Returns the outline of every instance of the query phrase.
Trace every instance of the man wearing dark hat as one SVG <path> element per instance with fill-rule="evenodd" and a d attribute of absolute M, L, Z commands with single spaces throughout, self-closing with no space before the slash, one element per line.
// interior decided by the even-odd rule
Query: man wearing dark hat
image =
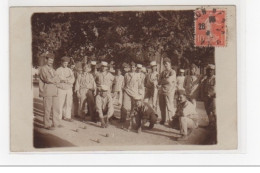
<path fill-rule="evenodd" d="M 57 74 L 53 68 L 54 55 L 50 53 L 46 55 L 46 59 L 47 61 L 46 65 L 42 66 L 39 71 L 39 78 L 40 76 L 39 85 L 39 89 L 40 97 L 43 97 L 44 107 L 44 116 L 43 120 L 44 126 L 45 128 L 50 130 L 55 128 L 56 127 L 62 127 L 60 123 L 61 123 L 59 119 L 59 104 L 58 91 L 57 84 L 59 84 L 60 80 Z M 50 119 L 51 111 L 51 109 L 52 111 L 52 123 Z"/>
<path fill-rule="evenodd" d="M 152 129 L 157 120 L 157 116 L 153 108 L 147 103 L 142 101 L 142 96 L 139 95 L 134 98 L 135 102 L 135 106 L 132 112 L 130 113 L 132 114 L 131 117 L 135 117 L 136 121 L 136 127 L 137 133 L 139 133 L 141 132 L 141 128 L 143 129 L 146 122 L 148 122 L 150 123 L 148 129 Z"/>
<path fill-rule="evenodd" d="M 191 102 L 187 100 L 187 98 L 185 90 L 179 90 L 177 91 L 178 97 L 178 102 L 177 109 L 173 118 L 173 121 L 177 121 L 176 120 L 179 122 L 180 134 L 183 135 L 176 140 L 182 141 L 180 140 L 187 140 L 189 136 L 193 129 L 198 127 L 198 116 L 194 106 Z M 173 128 L 175 128 L 174 126 Z"/>
<path fill-rule="evenodd" d="M 72 88 L 75 80 L 74 75 L 72 71 L 68 66 L 70 59 L 70 58 L 65 56 L 61 58 L 62 62 L 61 67 L 60 66 L 57 70 L 57 75 L 59 76 L 60 80 L 60 82 L 58 86 L 58 94 L 60 106 L 60 114 L 59 118 L 62 119 L 62 118 L 67 121 L 72 121 L 71 117 L 72 101 Z"/>
<path fill-rule="evenodd" d="M 176 73 L 171 67 L 171 60 L 168 58 L 164 58 L 163 62 L 165 70 L 160 74 L 159 80 L 158 85 L 159 83 L 159 105 L 161 112 L 162 120 L 161 118 L 160 124 L 165 124 L 166 119 L 166 115 L 167 113 L 169 118 L 170 117 L 174 115 L 174 98 L 176 83 Z"/>
<path fill-rule="evenodd" d="M 137 97 L 135 96 L 140 95 L 142 87 L 140 75 L 139 76 L 136 72 L 136 64 L 133 62 L 131 63 L 130 72 L 126 73 L 124 77 L 123 99 L 121 110 L 121 121 L 123 124 L 123 126 L 121 127 L 127 126 L 127 128 L 131 128 L 132 127 L 128 125 L 126 120 L 130 118 L 130 113 L 133 108 L 134 104 L 134 97 Z"/>
<path fill-rule="evenodd" d="M 215 74 L 215 65 L 211 64 L 210 63 L 207 67 L 206 72 L 206 77 L 202 84 L 203 85 L 203 89 L 204 95 L 203 93 L 204 99 L 204 103 L 205 107 L 209 120 L 209 127 L 215 128 L 216 124 L 216 93 L 215 88 L 216 82 L 214 72 Z"/>

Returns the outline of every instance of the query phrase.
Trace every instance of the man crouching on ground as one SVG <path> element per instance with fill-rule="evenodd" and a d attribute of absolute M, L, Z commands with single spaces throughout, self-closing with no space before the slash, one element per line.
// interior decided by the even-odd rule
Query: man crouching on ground
<path fill-rule="evenodd" d="M 98 116 L 99 117 L 101 122 L 101 127 L 103 128 L 108 128 L 109 118 L 113 116 L 114 110 L 113 104 L 113 100 L 110 94 L 107 93 L 111 90 L 110 89 L 107 85 L 101 85 L 100 87 L 101 91 L 100 92 L 96 97 L 96 109 Z"/>
<path fill-rule="evenodd" d="M 178 141 L 187 140 L 189 135 L 191 134 L 193 129 L 198 127 L 198 121 L 197 123 L 198 116 L 194 106 L 191 102 L 187 100 L 187 98 L 185 90 L 178 90 L 177 95 L 178 93 L 178 104 L 176 112 L 174 117 L 173 118 L 173 119 L 177 119 L 179 122 L 180 129 L 180 133 L 182 136 L 177 139 Z"/>
<path fill-rule="evenodd" d="M 142 101 L 142 97 L 143 96 L 139 95 L 134 98 L 135 102 L 135 106 L 133 110 L 132 115 L 135 116 L 136 123 L 136 127 L 137 133 L 140 133 L 141 131 L 141 129 L 143 129 L 146 122 L 148 122 L 150 123 L 148 129 L 152 129 L 157 120 L 157 116 L 153 108 L 147 103 Z"/>

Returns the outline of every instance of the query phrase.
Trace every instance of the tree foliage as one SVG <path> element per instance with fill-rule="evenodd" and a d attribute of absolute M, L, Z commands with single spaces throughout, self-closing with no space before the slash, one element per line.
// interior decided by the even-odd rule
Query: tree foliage
<path fill-rule="evenodd" d="M 32 17 L 32 37 L 33 67 L 41 66 L 45 52 L 51 52 L 55 54 L 55 65 L 58 65 L 62 56 L 66 55 L 72 57 L 74 61 L 81 61 L 86 57 L 89 59 L 113 61 L 117 64 L 128 63 L 132 61 L 140 63 L 147 64 L 152 60 L 159 61 L 161 57 L 169 57 L 175 65 L 186 67 L 191 63 L 201 66 L 209 62 L 214 63 L 214 48 L 202 48 L 194 47 L 194 15 L 193 11 L 134 11 L 130 12 L 101 12 L 67 13 L 35 13 Z"/>

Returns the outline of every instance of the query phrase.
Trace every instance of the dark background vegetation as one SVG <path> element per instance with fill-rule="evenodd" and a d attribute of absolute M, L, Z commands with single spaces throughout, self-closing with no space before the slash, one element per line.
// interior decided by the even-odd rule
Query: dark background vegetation
<path fill-rule="evenodd" d="M 133 61 L 147 65 L 152 60 L 159 62 L 161 58 L 168 57 L 171 59 L 173 64 L 179 67 L 186 68 L 192 63 L 202 68 L 209 63 L 214 63 L 214 48 L 210 47 L 199 48 L 194 46 L 194 15 L 193 11 L 133 11 L 129 12 L 97 12 L 63 13 L 34 13 L 31 19 L 32 27 L 32 41 L 33 67 L 37 67 L 43 64 L 45 52 L 50 52 L 55 54 L 55 68 L 59 64 L 62 56 L 66 55 L 72 57 L 75 62 L 80 61 L 84 61 L 94 59 L 99 61 L 102 60 L 113 61 L 119 65 Z"/>

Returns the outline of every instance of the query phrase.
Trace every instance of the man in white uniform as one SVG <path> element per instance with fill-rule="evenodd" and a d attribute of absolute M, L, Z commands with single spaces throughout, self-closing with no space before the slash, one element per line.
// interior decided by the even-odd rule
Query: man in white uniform
<path fill-rule="evenodd" d="M 62 118 L 67 121 L 72 121 L 71 118 L 72 100 L 72 90 L 73 84 L 75 80 L 74 75 L 71 69 L 67 67 L 70 60 L 70 58 L 65 56 L 66 57 L 62 57 L 62 65 L 56 70 L 57 74 L 60 79 L 60 83 L 57 85 L 58 89 L 58 94 L 60 106 L 60 113 L 59 118 L 62 119 Z"/>

